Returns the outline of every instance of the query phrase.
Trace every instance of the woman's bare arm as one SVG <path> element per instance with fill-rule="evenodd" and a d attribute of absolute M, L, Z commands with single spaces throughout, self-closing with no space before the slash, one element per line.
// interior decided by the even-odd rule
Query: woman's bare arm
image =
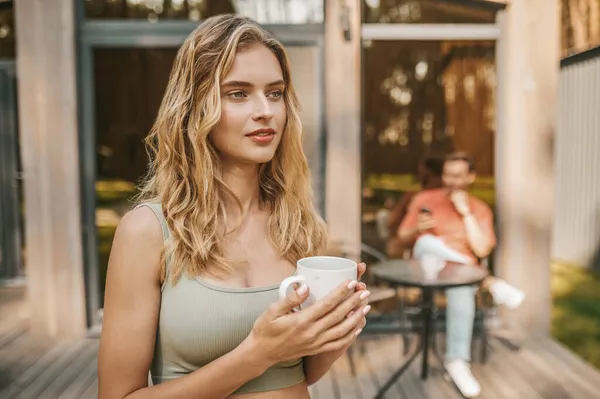
<path fill-rule="evenodd" d="M 148 375 L 154 349 L 160 303 L 160 259 L 163 241 L 160 225 L 150 209 L 142 207 L 127 214 L 122 220 L 116 232 L 110 257 L 107 278 L 103 326 L 100 342 L 99 359 L 99 399 L 110 399 L 211 398 L 220 399 L 228 396 L 245 383 L 261 375 L 270 365 L 263 360 L 252 341 L 246 340 L 234 350 L 189 375 L 156 386 L 148 387 Z"/>

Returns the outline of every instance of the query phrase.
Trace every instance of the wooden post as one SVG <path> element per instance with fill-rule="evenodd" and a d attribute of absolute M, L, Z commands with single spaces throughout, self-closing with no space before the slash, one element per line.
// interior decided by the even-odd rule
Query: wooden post
<path fill-rule="evenodd" d="M 80 213 L 80 199 L 76 87 L 75 20 L 74 1 L 54 0 L 20 0 L 15 2 L 17 37 L 17 63 L 21 151 L 24 174 L 26 243 L 26 274 L 33 333 L 60 338 L 83 337 L 86 331 L 85 304 Z"/>
<path fill-rule="evenodd" d="M 526 291 L 527 299 L 519 310 L 505 312 L 505 319 L 509 327 L 532 334 L 549 335 L 551 302 L 550 287 L 550 260 L 553 201 L 553 139 L 556 121 L 557 87 L 559 64 L 559 0 L 512 0 L 500 19 L 503 34 L 498 44 L 499 64 L 499 107 L 502 111 L 500 115 L 496 160 L 499 227 L 498 275 Z"/>
<path fill-rule="evenodd" d="M 361 111 L 360 88 L 361 84 L 360 55 L 361 44 L 360 27 L 360 10 L 361 2 L 357 0 L 326 0 L 325 49 L 326 122 L 327 137 L 325 197 L 326 205 L 326 218 L 333 239 L 340 240 L 350 256 L 360 255 L 361 228 Z"/>

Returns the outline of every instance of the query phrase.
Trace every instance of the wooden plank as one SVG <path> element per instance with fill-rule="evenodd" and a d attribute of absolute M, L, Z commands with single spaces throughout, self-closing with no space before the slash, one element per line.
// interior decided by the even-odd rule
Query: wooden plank
<path fill-rule="evenodd" d="M 397 336 L 384 336 L 378 341 L 373 343 L 369 346 L 367 354 L 372 359 L 374 363 L 378 365 L 378 371 L 376 375 L 379 387 L 382 387 L 398 368 L 402 360 L 402 354 L 401 339 Z M 402 390 L 400 381 L 404 379 L 405 375 L 398 380 L 393 384 L 386 393 L 386 397 L 400 397 L 407 399 L 406 395 Z"/>
<path fill-rule="evenodd" d="M 423 381 L 421 378 L 421 363 L 419 358 L 419 362 L 416 362 L 411 365 L 408 376 L 412 377 L 413 383 L 418 386 L 420 386 L 424 396 L 431 399 L 460 399 L 460 395 L 452 387 L 448 381 L 444 378 L 443 374 L 433 367 L 430 368 L 430 373 L 427 380 Z"/>
<path fill-rule="evenodd" d="M 558 385 L 562 391 L 568 392 L 569 396 L 573 398 L 594 398 L 598 396 L 593 387 L 587 387 L 583 388 L 570 377 L 570 371 L 568 368 L 556 363 L 548 363 L 544 351 L 537 350 L 529 344 L 523 346 L 520 350 L 520 356 L 523 360 L 528 362 L 530 366 L 536 369 L 536 374 L 537 378 L 545 378 L 550 381 L 555 381 L 554 389 Z"/>
<path fill-rule="evenodd" d="M 401 354 L 401 347 L 395 347 L 395 345 L 398 341 L 392 336 L 381 336 L 376 340 L 369 340 L 364 343 L 364 353 L 365 361 L 369 363 L 372 369 L 373 377 L 377 391 L 372 395 L 374 396 L 385 383 L 394 370 L 389 361 L 388 353 L 396 351 Z M 401 396 L 405 398 L 404 394 L 400 392 Z M 394 387 L 392 387 L 390 391 L 394 391 Z"/>
<path fill-rule="evenodd" d="M 28 326 L 27 321 L 20 321 L 9 326 L 5 324 L 2 327 L 2 331 L 0 331 L 0 350 L 14 341 L 21 336 L 27 332 Z"/>
<path fill-rule="evenodd" d="M 367 399 L 373 398 L 376 394 L 379 388 L 375 374 L 374 368 L 369 361 L 368 357 L 361 355 L 361 346 L 359 346 L 368 344 L 368 342 L 360 342 L 355 348 L 354 355 L 355 353 L 354 359 L 355 363 L 356 375 L 354 379 L 353 379 L 362 398 Z M 367 348 L 362 348 L 364 351 Z M 345 356 L 348 360 L 349 357 Z"/>
<path fill-rule="evenodd" d="M 2 377 L 2 381 L 0 381 L 0 389 L 9 385 L 21 374 L 28 368 L 42 357 L 52 347 L 51 343 L 43 342 L 37 339 L 34 339 L 27 335 L 20 337 L 8 346 L 0 350 L 0 374 Z"/>
<path fill-rule="evenodd" d="M 567 392 L 575 394 L 582 398 L 595 398 L 600 397 L 600 390 L 596 382 L 590 380 L 579 374 L 577 370 L 573 370 L 569 365 L 553 357 L 552 353 L 539 345 L 533 341 L 529 343 L 531 351 L 536 356 L 531 358 L 537 361 L 544 370 L 554 376 L 555 379 L 561 382 L 563 387 Z"/>
<path fill-rule="evenodd" d="M 503 346 L 495 347 L 486 364 L 477 364 L 473 365 L 473 374 L 480 381 L 482 388 L 482 393 L 485 393 L 486 397 L 499 399 L 508 398 L 524 398 L 539 399 L 540 397 L 534 389 L 530 388 L 520 375 L 520 371 L 516 371 L 513 364 L 515 355 L 511 356 Z"/>
<path fill-rule="evenodd" d="M 341 397 L 340 390 L 338 382 L 337 374 L 335 369 L 336 368 L 332 366 L 329 371 L 328 373 L 331 379 L 334 396 L 332 396 L 336 399 L 340 399 Z"/>
<path fill-rule="evenodd" d="M 458 390 L 444 368 L 444 364 L 439 362 L 440 361 L 435 354 L 436 347 L 443 360 L 445 349 L 445 345 L 440 345 L 440 334 L 444 339 L 446 335 L 438 331 L 435 335 L 435 340 L 432 344 L 429 357 L 430 371 L 430 378 L 437 383 L 435 387 L 440 392 L 439 395 L 443 395 L 443 397 L 452 398 L 460 398 L 461 396 Z"/>
<path fill-rule="evenodd" d="M 430 354 L 430 371 L 427 381 L 421 380 L 421 356 L 419 355 L 402 377 L 397 380 L 392 388 L 388 392 L 387 397 L 392 398 L 401 397 L 409 399 L 416 398 L 429 398 L 433 399 L 444 398 L 459 398 L 459 396 L 444 378 L 440 367 L 434 359 L 433 354 Z M 400 354 L 402 340 L 400 336 L 396 336 L 394 344 L 395 348 L 386 350 L 382 353 L 388 354 L 389 363 L 391 368 L 387 377 L 397 370 L 400 365 L 406 360 L 402 357 L 396 357 L 392 355 L 396 350 Z M 394 390 L 398 393 L 394 396 Z M 410 354 L 414 348 L 411 348 Z M 412 345 L 416 345 L 415 341 Z"/>
<path fill-rule="evenodd" d="M 86 366 L 91 362 L 97 362 L 98 341 L 94 340 L 86 340 L 84 347 L 73 360 L 69 366 L 62 371 L 44 391 L 44 395 L 53 398 L 58 397 L 69 385 L 71 381 L 76 380 Z"/>
<path fill-rule="evenodd" d="M 592 385 L 600 390 L 600 370 L 595 368 L 559 342 L 556 341 L 550 338 L 536 340 L 533 344 L 538 348 L 545 351 L 560 363 L 568 367 L 586 380 L 592 383 Z"/>
<path fill-rule="evenodd" d="M 502 351 L 508 355 L 508 363 L 509 367 L 504 367 L 513 370 L 518 375 L 517 380 L 533 389 L 539 397 L 546 398 L 550 396 L 566 397 L 569 396 L 565 391 L 564 387 L 560 384 L 554 376 L 543 373 L 533 364 L 529 360 L 527 354 L 523 355 L 523 351 L 530 351 L 537 352 L 529 346 L 526 342 L 519 351 L 515 352 L 508 349 L 500 341 L 493 341 L 492 345 L 494 352 Z M 561 366 L 555 364 L 555 370 L 558 370 Z"/>
<path fill-rule="evenodd" d="M 81 399 L 97 399 L 98 395 L 98 380 L 96 377 L 82 395 Z"/>
<path fill-rule="evenodd" d="M 23 390 L 17 397 L 17 399 L 38 398 L 44 391 L 71 363 L 79 357 L 86 347 L 86 341 L 82 340 L 72 342 L 68 342 L 68 347 L 46 368 L 39 370 L 21 385 Z"/>
<path fill-rule="evenodd" d="M 347 356 L 343 356 L 335 362 L 332 368 L 334 369 L 338 390 L 339 390 L 340 398 L 345 399 L 353 399 L 351 398 L 363 399 L 360 392 L 357 381 L 351 374 L 350 369 L 350 365 Z"/>
<path fill-rule="evenodd" d="M 93 361 L 88 364 L 82 372 L 63 392 L 58 399 L 81 399 L 89 386 L 93 385 L 95 380 L 97 380 L 97 361 Z"/>
<path fill-rule="evenodd" d="M 61 353 L 69 349 L 71 342 L 62 342 L 53 347 L 51 350 L 46 353 L 23 373 L 4 391 L 0 397 L 4 399 L 10 399 L 14 398 L 26 387 L 41 373 L 59 358 Z"/>
<path fill-rule="evenodd" d="M 538 341 L 526 341 L 521 350 L 516 352 L 510 350 L 496 340 L 491 340 L 490 358 L 487 364 L 473 363 L 473 372 L 483 388 L 481 398 L 488 399 L 524 398 L 531 399 L 561 398 L 580 399 L 600 398 L 600 374 L 563 347 L 549 339 Z M 25 333 L 0 350 L 0 371 L 8 366 L 13 371 L 11 384 L 0 392 L 0 398 L 42 398 L 78 399 L 97 398 L 97 353 L 98 341 L 92 339 L 61 342 L 48 349 L 52 342 L 43 342 Z M 322 379 L 309 389 L 313 399 L 371 399 L 382 385 L 403 361 L 401 336 L 396 335 L 387 335 L 364 341 L 364 355 L 355 347 L 356 379 L 351 375 L 348 357 L 342 357 Z M 430 356 L 431 373 L 427 382 L 420 379 L 420 358 L 416 359 L 409 369 L 388 391 L 386 398 L 421 399 L 461 399 L 451 382 L 446 380 L 436 359 Z"/>

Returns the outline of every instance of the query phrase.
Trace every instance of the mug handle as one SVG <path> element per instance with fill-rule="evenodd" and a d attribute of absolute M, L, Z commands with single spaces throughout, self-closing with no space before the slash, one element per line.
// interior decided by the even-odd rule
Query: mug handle
<path fill-rule="evenodd" d="M 294 275 L 296 276 L 291 276 L 283 280 L 280 285 L 279 290 L 279 295 L 280 299 L 285 299 L 288 295 L 290 288 L 293 288 L 293 284 L 299 284 L 300 286 L 299 288 L 305 285 L 307 286 L 305 277 L 300 275 Z M 300 307 L 297 307 L 292 310 L 295 312 L 300 310 Z"/>

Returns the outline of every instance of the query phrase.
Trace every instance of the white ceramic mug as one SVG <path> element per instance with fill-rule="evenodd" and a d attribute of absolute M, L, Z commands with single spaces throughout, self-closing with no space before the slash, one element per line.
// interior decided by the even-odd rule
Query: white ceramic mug
<path fill-rule="evenodd" d="M 306 308 L 324 297 L 340 285 L 344 280 L 357 280 L 357 263 L 349 259 L 337 257 L 325 256 L 316 256 L 300 259 L 297 263 L 297 267 L 296 274 L 283 280 L 279 288 L 279 297 L 282 299 L 286 297 L 290 289 L 295 284 L 299 284 L 300 286 L 307 285 L 310 293 L 309 296 L 301 306 L 301 308 Z"/>

